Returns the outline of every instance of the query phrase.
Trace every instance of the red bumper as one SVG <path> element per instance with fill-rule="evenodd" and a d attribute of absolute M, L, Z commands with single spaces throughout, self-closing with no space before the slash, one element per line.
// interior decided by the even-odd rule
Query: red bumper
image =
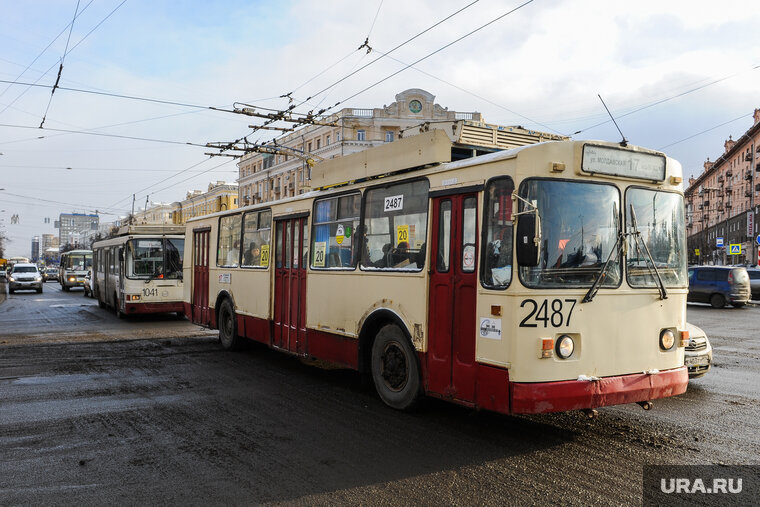
<path fill-rule="evenodd" d="M 543 413 L 575 410 L 645 401 L 682 394 L 686 391 L 688 382 L 688 372 L 685 366 L 676 369 L 668 370 L 653 374 L 636 374 L 601 378 L 596 381 L 566 381 L 539 383 L 510 383 L 511 413 Z"/>
<path fill-rule="evenodd" d="M 179 312 L 184 313 L 184 304 L 181 302 L 169 302 L 165 303 L 125 303 L 125 313 L 130 314 L 162 313 L 169 312 Z"/>

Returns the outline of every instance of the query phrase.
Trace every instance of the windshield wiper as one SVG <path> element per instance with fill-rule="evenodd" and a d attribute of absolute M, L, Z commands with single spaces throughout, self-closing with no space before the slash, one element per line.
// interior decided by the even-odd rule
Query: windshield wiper
<path fill-rule="evenodd" d="M 646 256 L 645 259 L 649 261 L 646 265 L 650 273 L 657 282 L 660 295 L 660 299 L 667 299 L 667 292 L 656 265 L 646 244 L 641 236 L 641 233 L 638 228 L 635 212 L 633 205 L 630 205 L 632 227 L 634 228 L 633 234 L 635 238 L 637 249 L 639 248 L 639 243 L 640 243 Z"/>
<path fill-rule="evenodd" d="M 582 300 L 582 303 L 591 302 L 598 291 L 607 275 L 608 268 L 611 263 L 613 255 L 622 248 L 622 242 L 626 234 L 621 231 L 615 243 L 599 273 L 591 286 Z"/>

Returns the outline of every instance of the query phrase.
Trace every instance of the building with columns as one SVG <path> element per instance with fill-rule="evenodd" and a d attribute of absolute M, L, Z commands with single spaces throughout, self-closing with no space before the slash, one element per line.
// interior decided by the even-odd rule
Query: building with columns
<path fill-rule="evenodd" d="M 134 218 L 133 223 L 143 225 L 157 225 L 172 224 L 174 212 L 178 209 L 178 203 L 150 203 L 146 209 L 137 211 L 134 214 Z"/>
<path fill-rule="evenodd" d="M 724 152 L 714 161 L 706 160 L 702 174 L 695 178 L 690 178 L 688 187 L 685 192 L 687 229 L 687 240 L 690 264 L 758 264 L 758 220 L 760 209 L 760 109 L 754 109 L 752 126 L 735 141 L 731 136 L 724 142 Z M 732 253 L 730 245 L 734 245 L 733 250 L 741 253 Z"/>
<path fill-rule="evenodd" d="M 306 159 L 311 158 L 317 163 L 322 160 L 343 156 L 396 140 L 404 135 L 406 131 L 427 122 L 432 128 L 448 126 L 459 120 L 482 121 L 480 113 L 450 111 L 435 102 L 435 96 L 422 89 L 408 89 L 396 95 L 394 102 L 381 108 L 345 108 L 325 119 L 321 125 L 309 125 L 276 139 L 277 146 L 286 148 L 279 154 L 250 153 L 241 158 L 238 164 L 239 172 L 239 198 L 242 205 L 259 203 L 297 195 L 309 190 L 310 168 Z"/>
<path fill-rule="evenodd" d="M 238 184 L 221 181 L 209 183 L 207 191 L 195 190 L 188 192 L 184 201 L 172 203 L 173 210 L 171 223 L 178 224 L 184 224 L 188 219 L 224 210 L 235 209 L 239 206 L 238 193 Z"/>

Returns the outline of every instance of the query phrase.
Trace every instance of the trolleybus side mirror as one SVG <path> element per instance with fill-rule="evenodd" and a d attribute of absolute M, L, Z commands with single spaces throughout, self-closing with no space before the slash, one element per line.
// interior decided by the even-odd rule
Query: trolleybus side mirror
<path fill-rule="evenodd" d="M 541 253 L 540 242 L 541 244 L 541 221 L 537 212 L 520 215 L 517 219 L 516 251 L 517 261 L 520 266 L 526 266 L 531 267 L 539 265 Z"/>

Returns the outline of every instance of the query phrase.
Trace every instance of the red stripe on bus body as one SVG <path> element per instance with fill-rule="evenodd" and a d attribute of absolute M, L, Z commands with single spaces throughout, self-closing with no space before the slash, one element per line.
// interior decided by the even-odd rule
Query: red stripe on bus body
<path fill-rule="evenodd" d="M 686 367 L 675 368 L 654 374 L 637 374 L 607 377 L 594 381 L 569 381 L 526 383 L 510 383 L 512 413 L 543 413 L 576 410 L 646 401 L 682 394 L 687 390 L 688 374 Z"/>

